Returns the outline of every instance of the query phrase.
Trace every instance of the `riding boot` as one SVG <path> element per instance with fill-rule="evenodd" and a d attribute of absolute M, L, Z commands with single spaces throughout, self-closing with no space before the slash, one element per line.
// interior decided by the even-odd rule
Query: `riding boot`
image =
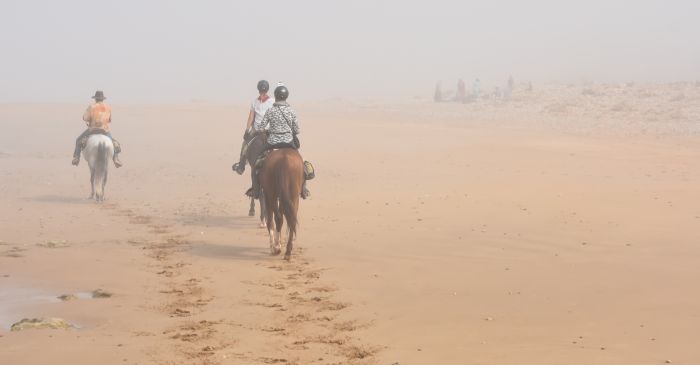
<path fill-rule="evenodd" d="M 239 158 L 239 162 L 235 163 L 231 168 L 240 175 L 244 174 L 245 169 L 247 153 L 248 145 L 250 138 L 247 132 L 244 135 L 244 141 L 241 147 Z"/>
<path fill-rule="evenodd" d="M 243 160 L 240 161 L 236 163 L 232 166 L 232 170 L 241 175 L 245 172 L 245 168 L 246 162 Z"/>
<path fill-rule="evenodd" d="M 311 195 L 309 190 L 307 189 L 307 185 L 306 180 L 304 180 L 302 185 L 301 198 L 304 199 L 308 198 Z"/>
<path fill-rule="evenodd" d="M 252 174 L 252 186 L 246 193 L 246 195 L 250 197 L 255 199 L 259 199 L 260 193 L 260 185 L 259 180 L 258 173 L 257 169 L 253 169 Z"/>
<path fill-rule="evenodd" d="M 252 187 L 245 192 L 245 196 L 246 195 L 251 198 L 256 199 L 260 199 L 260 182 L 256 180 L 255 181 Z"/>
<path fill-rule="evenodd" d="M 245 153 L 247 149 L 245 143 L 244 145 L 241 149 L 241 153 L 239 158 L 239 162 L 235 163 L 232 167 L 232 169 L 240 175 L 244 173 L 246 165 L 246 157 Z"/>
<path fill-rule="evenodd" d="M 73 165 L 77 167 L 80 161 L 80 156 L 83 145 L 83 138 L 84 138 L 89 135 L 89 129 L 87 129 L 76 139 L 73 157 L 72 164 Z"/>
<path fill-rule="evenodd" d="M 119 160 L 118 155 L 116 152 L 113 157 L 113 161 L 116 168 L 119 168 L 123 166 L 122 162 Z"/>

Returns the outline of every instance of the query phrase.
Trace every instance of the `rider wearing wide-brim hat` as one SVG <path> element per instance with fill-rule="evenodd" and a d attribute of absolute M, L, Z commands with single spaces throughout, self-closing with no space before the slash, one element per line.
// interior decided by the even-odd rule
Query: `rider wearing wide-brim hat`
<path fill-rule="evenodd" d="M 117 155 L 121 150 L 120 145 L 113 139 L 110 128 L 112 120 L 112 114 L 111 107 L 103 101 L 106 99 L 103 91 L 97 90 L 92 98 L 96 101 L 89 105 L 85 111 L 82 118 L 88 127 L 76 140 L 72 164 L 78 166 L 80 159 L 80 155 L 83 139 L 92 134 L 103 134 L 109 137 L 114 142 L 114 151 L 113 162 L 117 168 L 123 166 Z"/>
<path fill-rule="evenodd" d="M 272 107 L 267 111 L 262 119 L 254 121 L 253 128 L 255 132 L 263 132 L 267 133 L 267 143 L 266 150 L 284 148 L 291 148 L 298 149 L 300 146 L 297 136 L 300 132 L 300 129 L 296 113 L 293 109 L 287 102 L 289 95 L 289 91 L 287 87 L 283 85 L 278 85 L 274 91 L 275 101 Z M 254 171 L 253 187 L 250 192 L 251 196 L 257 198 L 259 195 L 259 182 Z M 301 197 L 305 199 L 311 194 L 306 187 L 306 179 L 302 186 Z"/>

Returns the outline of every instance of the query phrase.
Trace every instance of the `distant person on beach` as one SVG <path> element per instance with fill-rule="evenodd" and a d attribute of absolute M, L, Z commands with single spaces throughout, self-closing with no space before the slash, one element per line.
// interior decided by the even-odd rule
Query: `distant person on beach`
<path fill-rule="evenodd" d="M 457 92 L 455 97 L 455 101 L 461 102 L 465 102 L 466 100 L 466 87 L 465 82 L 461 79 L 459 79 L 457 85 Z"/>
<path fill-rule="evenodd" d="M 512 76 L 513 75 L 510 75 L 508 81 L 507 86 L 508 84 L 508 92 L 510 95 L 514 89 L 514 80 Z"/>
<path fill-rule="evenodd" d="M 442 102 L 442 98 L 441 83 L 439 82 L 437 82 L 434 94 L 434 101 L 437 102 Z"/>
<path fill-rule="evenodd" d="M 503 99 L 505 100 L 509 100 L 514 90 L 514 80 L 512 76 L 513 75 L 510 75 L 507 82 L 505 89 L 504 87 L 503 95 Z"/>

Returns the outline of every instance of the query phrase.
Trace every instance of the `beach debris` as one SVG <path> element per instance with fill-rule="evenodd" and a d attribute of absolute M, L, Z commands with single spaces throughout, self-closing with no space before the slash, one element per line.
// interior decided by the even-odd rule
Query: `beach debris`
<path fill-rule="evenodd" d="M 669 364 L 673 362 L 672 361 L 667 359 L 666 361 L 665 359 L 665 363 Z"/>
<path fill-rule="evenodd" d="M 63 319 L 59 318 L 25 318 L 18 322 L 14 323 L 11 327 L 11 331 L 20 331 L 30 329 L 66 329 L 74 327 L 69 323 Z"/>
<path fill-rule="evenodd" d="M 102 289 L 97 289 L 91 292 L 92 298 L 108 298 L 112 297 L 113 294 Z"/>
<path fill-rule="evenodd" d="M 343 351 L 345 356 L 349 359 L 353 360 L 362 359 L 366 359 L 370 358 L 376 354 L 379 350 L 379 348 L 372 347 L 360 345 L 350 345 Z"/>
<path fill-rule="evenodd" d="M 47 241 L 36 245 L 47 248 L 64 248 L 69 246 L 69 245 L 66 240 L 49 240 Z"/>
<path fill-rule="evenodd" d="M 64 294 L 57 297 L 57 298 L 62 301 L 66 301 L 77 300 L 78 298 L 76 295 L 72 294 Z"/>

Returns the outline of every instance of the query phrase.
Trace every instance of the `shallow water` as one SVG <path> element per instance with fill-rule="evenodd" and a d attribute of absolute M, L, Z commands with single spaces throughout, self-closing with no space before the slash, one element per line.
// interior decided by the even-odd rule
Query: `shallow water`
<path fill-rule="evenodd" d="M 62 303 L 58 296 L 64 294 L 73 294 L 79 299 L 92 299 L 92 295 L 88 292 L 70 293 L 61 293 L 57 294 L 50 291 L 32 288 L 4 286 L 0 288 L 0 330 L 9 331 L 12 324 L 17 322 L 24 318 L 37 317 L 54 317 L 48 310 L 42 310 L 40 315 L 36 314 L 39 306 L 54 303 Z"/>

